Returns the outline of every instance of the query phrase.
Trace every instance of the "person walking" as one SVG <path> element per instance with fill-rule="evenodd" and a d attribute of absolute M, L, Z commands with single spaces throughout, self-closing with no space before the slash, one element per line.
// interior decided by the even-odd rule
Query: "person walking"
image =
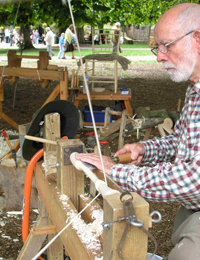
<path fill-rule="evenodd" d="M 64 52 L 62 58 L 63 59 L 65 59 L 65 56 L 66 52 L 72 52 L 72 59 L 75 59 L 74 54 L 74 50 L 73 41 L 74 43 L 72 31 L 74 30 L 73 24 L 71 24 L 67 29 L 65 33 L 65 41 Z"/>
<path fill-rule="evenodd" d="M 114 155 L 116 156 L 127 153 L 131 153 L 132 162 L 126 165 L 120 164 L 115 164 L 108 156 L 103 156 L 104 167 L 105 171 L 115 182 L 126 190 L 131 190 L 152 201 L 169 202 L 175 201 L 180 203 L 180 208 L 175 218 L 172 239 L 174 247 L 169 254 L 164 260 L 200 260 L 200 149 L 200 69 L 200 5 L 192 3 L 182 3 L 168 10 L 158 21 L 155 27 L 154 32 L 156 46 L 150 50 L 157 56 L 157 61 L 161 62 L 172 80 L 176 82 L 181 82 L 188 81 L 190 84 L 186 92 L 186 97 L 184 106 L 172 134 L 149 140 L 131 144 L 127 144 Z M 95 165 L 98 169 L 102 170 L 102 166 L 98 154 L 77 154 L 75 159 Z"/>
<path fill-rule="evenodd" d="M 49 58 L 50 57 L 54 56 L 54 52 L 52 50 L 52 46 L 54 43 L 54 35 L 50 28 L 51 27 L 46 27 L 46 35 L 44 39 L 45 43 L 46 41 L 47 50 L 49 54 Z"/>
<path fill-rule="evenodd" d="M 64 49 L 64 43 L 65 33 L 61 33 L 61 36 L 59 38 L 59 48 L 58 59 L 61 59 L 63 57 Z"/>
<path fill-rule="evenodd" d="M 39 44 L 39 40 L 40 36 L 38 30 L 36 29 L 34 33 L 34 42 L 35 44 Z"/>
<path fill-rule="evenodd" d="M 10 45 L 11 47 L 13 43 L 13 39 L 14 35 L 13 29 L 10 29 L 9 33 Z"/>
<path fill-rule="evenodd" d="M 121 35 L 120 28 L 120 23 L 118 22 L 116 22 L 114 26 L 111 28 L 111 32 L 112 46 L 112 53 L 117 54 L 118 54 L 118 50 L 117 49 L 119 45 L 119 52 L 121 53 L 123 52 L 119 44 L 120 44 L 120 39 Z"/>
<path fill-rule="evenodd" d="M 9 43 L 9 29 L 7 29 L 9 28 L 5 29 L 5 42 L 8 43 Z"/>

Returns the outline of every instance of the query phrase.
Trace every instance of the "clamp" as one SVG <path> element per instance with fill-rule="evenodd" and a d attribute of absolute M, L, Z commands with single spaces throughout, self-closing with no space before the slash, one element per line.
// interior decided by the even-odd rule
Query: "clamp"
<path fill-rule="evenodd" d="M 127 191 L 126 191 L 122 193 L 120 197 L 120 201 L 122 202 L 124 211 L 124 217 L 120 218 L 120 216 L 118 219 L 108 222 L 103 222 L 102 224 L 103 228 L 109 230 L 110 228 L 110 224 L 112 224 L 116 222 L 120 222 L 124 220 L 126 221 L 126 226 L 125 228 L 119 244 L 118 250 L 119 258 L 120 256 L 121 260 L 124 260 L 124 257 L 123 257 L 121 252 L 122 246 L 124 242 L 126 236 L 131 226 L 131 225 L 135 227 L 139 228 L 154 242 L 155 248 L 153 253 L 149 259 L 147 260 L 150 260 L 154 255 L 157 249 L 157 242 L 155 238 L 143 227 L 144 225 L 144 223 L 140 220 L 137 218 L 133 205 L 133 197 L 131 193 Z M 153 215 L 158 215 L 158 219 L 152 219 L 152 222 L 156 223 L 160 222 L 162 218 L 160 213 L 158 211 L 154 211 L 150 214 L 151 218 Z M 128 194 L 129 198 L 128 199 L 124 199 L 125 195 L 126 197 Z"/>

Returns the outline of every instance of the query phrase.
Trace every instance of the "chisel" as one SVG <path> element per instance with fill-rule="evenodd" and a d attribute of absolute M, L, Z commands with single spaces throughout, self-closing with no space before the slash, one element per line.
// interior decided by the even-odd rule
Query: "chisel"
<path fill-rule="evenodd" d="M 126 164 L 131 162 L 132 161 L 131 157 L 131 153 L 124 153 L 126 154 L 122 154 L 115 157 L 112 157 L 112 159 L 115 163 L 119 163 Z"/>
<path fill-rule="evenodd" d="M 15 148 L 14 150 L 11 144 L 5 131 L 2 131 L 2 133 L 11 151 L 11 154 L 15 162 L 17 168 L 17 164 L 16 153 Z"/>

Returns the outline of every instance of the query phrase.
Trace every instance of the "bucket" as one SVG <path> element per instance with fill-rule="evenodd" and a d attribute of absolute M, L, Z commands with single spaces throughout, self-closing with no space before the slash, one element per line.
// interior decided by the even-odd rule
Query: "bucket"
<path fill-rule="evenodd" d="M 163 258 L 159 256 L 154 254 L 154 256 L 149 260 L 162 260 Z M 149 257 L 153 255 L 151 253 L 147 253 L 147 259 L 151 258 Z"/>

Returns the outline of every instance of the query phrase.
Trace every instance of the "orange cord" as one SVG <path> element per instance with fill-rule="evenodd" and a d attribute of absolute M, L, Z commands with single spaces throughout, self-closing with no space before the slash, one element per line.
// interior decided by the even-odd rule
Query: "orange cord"
<path fill-rule="evenodd" d="M 24 191 L 23 206 L 23 210 L 22 229 L 22 235 L 23 243 L 25 243 L 29 233 L 29 221 L 30 203 L 31 191 L 33 172 L 34 168 L 39 159 L 43 156 L 44 152 L 44 149 L 40 149 L 31 159 L 27 167 L 25 181 Z M 40 256 L 38 259 L 43 260 L 45 259 Z"/>
<path fill-rule="evenodd" d="M 41 158 L 44 154 L 44 149 L 42 148 L 33 156 L 29 162 L 28 167 L 27 165 L 26 173 L 24 189 L 23 208 L 22 230 L 22 235 L 23 243 L 25 243 L 29 233 L 29 222 L 30 204 L 31 191 L 33 172 L 34 168 L 36 164 Z M 67 141 L 68 137 L 66 136 L 64 136 L 60 139 L 66 139 Z M 38 259 L 42 260 L 46 260 L 40 256 Z"/>

